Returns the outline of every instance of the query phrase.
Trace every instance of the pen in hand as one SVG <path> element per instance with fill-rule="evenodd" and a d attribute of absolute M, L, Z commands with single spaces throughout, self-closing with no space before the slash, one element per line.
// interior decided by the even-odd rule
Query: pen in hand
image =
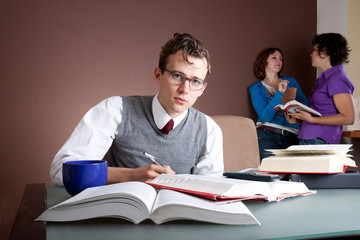
<path fill-rule="evenodd" d="M 161 167 L 164 167 L 162 165 L 155 160 L 155 157 L 145 152 L 142 153 L 149 159 L 149 160 L 155 164 L 156 164 Z"/>

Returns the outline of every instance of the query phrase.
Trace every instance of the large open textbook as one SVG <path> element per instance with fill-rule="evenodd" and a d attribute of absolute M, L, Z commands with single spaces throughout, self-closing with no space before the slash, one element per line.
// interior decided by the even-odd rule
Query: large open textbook
<path fill-rule="evenodd" d="M 63 202 L 48 209 L 37 218 L 36 221 L 50 221 L 54 222 L 71 221 L 103 217 L 112 217 L 125 219 L 137 224 L 147 219 L 150 219 L 157 224 L 160 224 L 168 221 L 184 219 L 194 220 L 222 224 L 241 225 L 260 224 L 246 206 L 240 201 L 223 204 L 210 200 L 197 197 L 179 192 L 164 189 L 157 191 L 154 187 L 142 182 L 126 182 L 115 184 L 90 188 L 86 189 L 73 197 Z"/>
<path fill-rule="evenodd" d="M 215 177 L 187 174 L 173 175 L 161 174 L 161 175 L 147 183 L 157 187 L 175 190 L 215 200 L 229 200 L 238 199 L 242 200 L 257 199 L 271 202 L 275 201 L 279 201 L 285 198 L 311 194 L 315 192 L 308 189 L 305 184 L 298 182 L 279 181 L 267 182 L 244 180 L 221 177 Z"/>
<path fill-rule="evenodd" d="M 334 173 L 344 173 L 347 167 L 357 167 L 355 161 L 349 158 L 352 156 L 347 154 L 352 144 L 327 144 L 325 145 L 297 145 L 291 146 L 287 149 L 281 149 L 267 150 L 276 155 L 272 156 L 263 159 L 261 163 L 259 171 L 262 172 L 285 173 L 329 174 Z"/>

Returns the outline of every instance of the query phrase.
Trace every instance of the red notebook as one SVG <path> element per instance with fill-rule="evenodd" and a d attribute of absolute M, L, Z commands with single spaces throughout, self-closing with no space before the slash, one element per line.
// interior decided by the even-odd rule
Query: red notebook
<path fill-rule="evenodd" d="M 205 176 L 184 174 L 174 175 L 161 174 L 160 176 L 150 181 L 145 182 L 155 187 L 164 188 L 182 192 L 201 197 L 211 199 L 216 201 L 221 200 L 240 200 L 257 199 L 271 202 L 275 201 L 279 201 L 285 198 L 316 193 L 308 189 L 305 184 L 285 181 L 279 181 L 267 182 L 233 179 L 222 177 L 209 177 Z"/>

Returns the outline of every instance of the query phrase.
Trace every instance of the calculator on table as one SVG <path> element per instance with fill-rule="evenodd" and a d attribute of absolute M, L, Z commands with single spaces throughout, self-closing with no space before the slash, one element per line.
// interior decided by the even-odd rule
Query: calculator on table
<path fill-rule="evenodd" d="M 257 172 L 224 172 L 223 175 L 230 178 L 240 179 L 244 180 L 263 181 L 269 182 L 279 180 L 279 176 L 278 174 L 274 174 Z"/>

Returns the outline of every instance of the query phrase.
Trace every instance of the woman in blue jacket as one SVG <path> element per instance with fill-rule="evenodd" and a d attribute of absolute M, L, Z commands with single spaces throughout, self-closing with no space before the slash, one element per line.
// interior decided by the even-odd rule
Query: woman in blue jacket
<path fill-rule="evenodd" d="M 308 104 L 307 100 L 295 78 L 283 76 L 283 71 L 284 67 L 283 62 L 283 54 L 281 50 L 277 48 L 267 48 L 260 52 L 254 64 L 254 73 L 258 80 L 257 82 L 250 86 L 249 91 L 251 95 L 252 103 L 258 116 L 258 119 L 256 124 L 259 144 L 260 156 L 260 160 L 272 154 L 265 152 L 265 149 L 282 149 L 298 144 L 298 139 L 297 137 L 299 126 L 298 124 L 290 124 L 286 119 L 284 114 L 280 114 L 273 110 L 276 105 L 281 104 L 280 100 L 284 94 L 285 90 L 289 87 L 296 88 L 296 100 L 306 105 Z"/>

